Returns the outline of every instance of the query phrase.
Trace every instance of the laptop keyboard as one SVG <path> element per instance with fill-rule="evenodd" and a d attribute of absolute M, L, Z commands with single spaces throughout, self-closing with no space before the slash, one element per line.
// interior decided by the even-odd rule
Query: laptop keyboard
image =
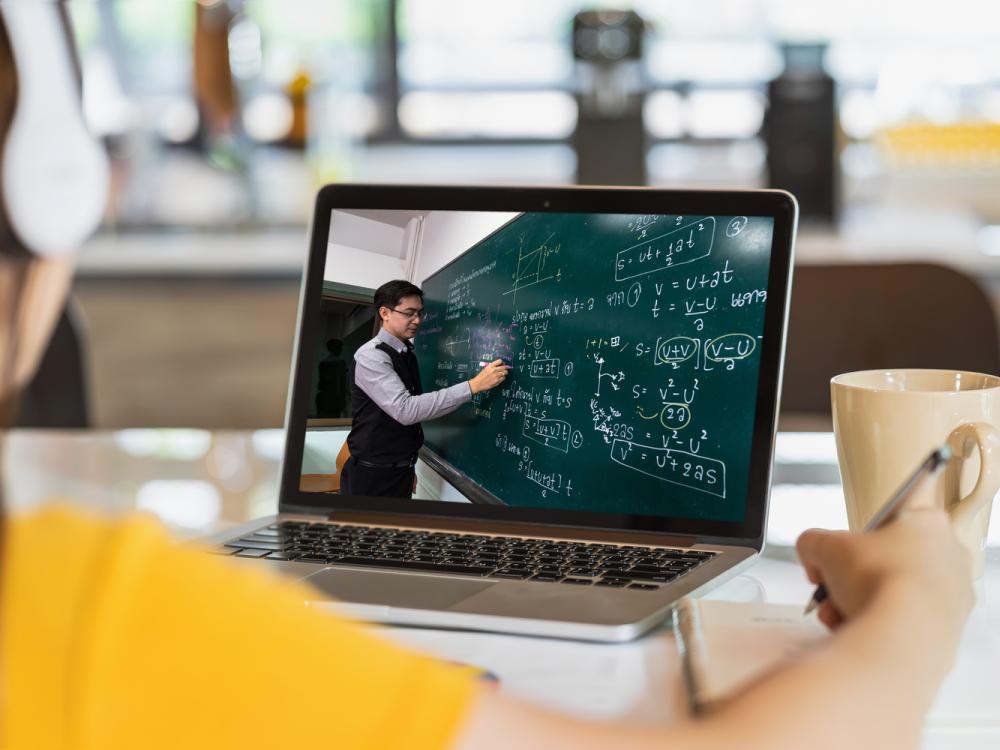
<path fill-rule="evenodd" d="M 234 556 L 338 565 L 409 570 L 492 578 L 652 590 L 683 575 L 713 557 L 715 553 L 693 550 L 490 536 L 336 524 L 288 521 L 267 526 L 216 549 L 216 553 Z"/>

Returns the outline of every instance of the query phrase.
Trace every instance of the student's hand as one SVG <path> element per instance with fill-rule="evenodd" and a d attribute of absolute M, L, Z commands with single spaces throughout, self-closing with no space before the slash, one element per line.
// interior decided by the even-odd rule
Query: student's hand
<path fill-rule="evenodd" d="M 508 372 L 508 369 L 501 359 L 497 359 L 487 365 L 476 375 L 469 382 L 473 394 L 494 388 L 505 380 Z"/>
<path fill-rule="evenodd" d="M 971 580 L 971 558 L 952 531 L 949 515 L 940 510 L 918 510 L 902 514 L 883 528 L 868 534 L 811 530 L 802 534 L 797 543 L 798 553 L 811 582 L 825 585 L 829 597 L 819 607 L 819 619 L 833 629 L 869 608 L 881 605 L 892 607 L 911 607 L 913 612 L 900 612 L 900 617 L 916 616 L 923 626 L 936 627 L 935 637 L 956 641 L 974 602 Z"/>

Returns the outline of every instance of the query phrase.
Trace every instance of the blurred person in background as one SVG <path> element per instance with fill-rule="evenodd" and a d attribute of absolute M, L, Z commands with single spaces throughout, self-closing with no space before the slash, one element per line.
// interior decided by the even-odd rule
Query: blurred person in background
<path fill-rule="evenodd" d="M 318 418 L 341 418 L 345 409 L 348 380 L 348 366 L 342 357 L 343 343 L 341 339 L 331 338 L 326 341 L 327 355 L 319 364 L 316 403 L 316 412 Z"/>

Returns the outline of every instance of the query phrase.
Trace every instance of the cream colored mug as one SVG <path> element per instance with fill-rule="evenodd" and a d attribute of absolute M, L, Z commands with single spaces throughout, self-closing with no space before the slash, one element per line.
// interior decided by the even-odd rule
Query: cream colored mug
<path fill-rule="evenodd" d="M 982 574 L 985 560 L 985 542 L 993 500 L 1000 486 L 1000 377 L 980 373 L 945 370 L 900 369 L 863 371 L 839 375 L 830 380 L 833 423 L 850 529 L 859 531 L 932 450 L 947 442 L 954 456 L 943 473 L 927 484 L 908 502 L 908 507 L 935 506 L 949 510 L 957 534 L 972 555 L 974 578 Z"/>

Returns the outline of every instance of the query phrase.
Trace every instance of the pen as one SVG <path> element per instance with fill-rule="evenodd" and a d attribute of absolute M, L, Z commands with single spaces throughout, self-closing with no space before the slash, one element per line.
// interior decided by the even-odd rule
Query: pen
<path fill-rule="evenodd" d="M 916 492 L 926 479 L 932 476 L 944 466 L 951 457 L 951 449 L 947 446 L 941 446 L 932 452 L 916 469 L 912 474 L 894 494 L 875 514 L 864 527 L 863 532 L 874 531 L 892 520 L 903 503 Z M 807 615 L 827 598 L 828 594 L 825 585 L 820 584 L 816 589 L 803 614 Z"/>

